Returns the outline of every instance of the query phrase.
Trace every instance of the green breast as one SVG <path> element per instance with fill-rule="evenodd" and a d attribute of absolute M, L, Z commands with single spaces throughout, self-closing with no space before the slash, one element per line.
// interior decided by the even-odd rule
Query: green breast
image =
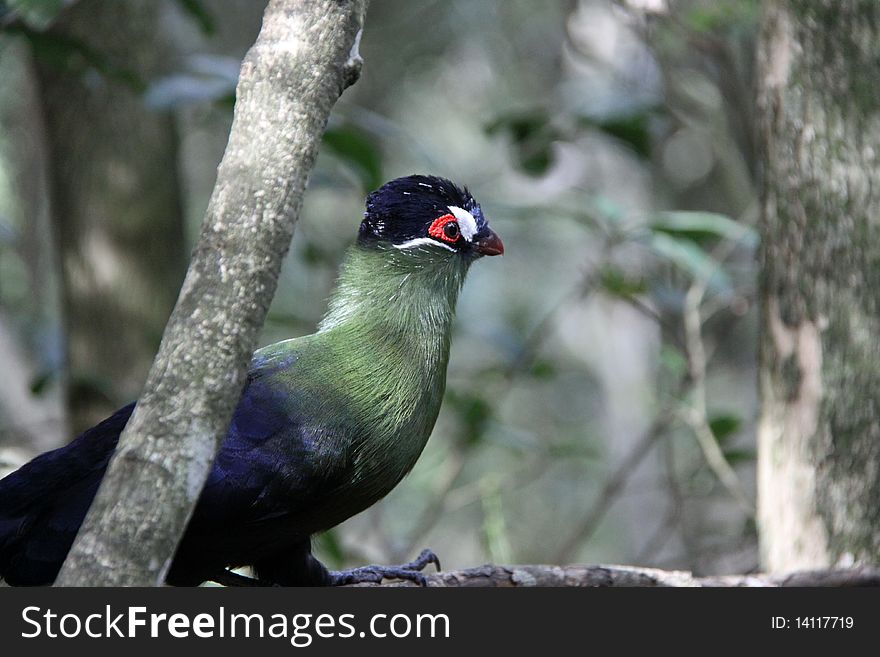
<path fill-rule="evenodd" d="M 430 253 L 421 255 L 354 247 L 349 253 L 328 312 L 316 334 L 296 340 L 296 367 L 283 376 L 300 403 L 308 407 L 308 418 L 315 431 L 315 470 L 325 483 L 307 513 L 316 521 L 313 531 L 329 528 L 372 505 L 391 491 L 412 468 L 422 452 L 437 419 L 444 390 L 455 304 L 468 266 L 466 261 Z"/>
<path fill-rule="evenodd" d="M 294 500 L 296 522 L 313 532 L 330 528 L 365 509 L 389 493 L 412 468 L 425 447 L 438 415 L 444 391 L 449 348 L 448 335 L 444 332 L 428 340 L 410 335 L 392 335 L 393 331 L 384 326 L 383 337 L 365 334 L 363 325 L 341 326 L 293 341 L 288 351 L 296 350 L 295 365 L 272 374 L 279 386 L 288 389 L 290 402 L 307 411 L 313 462 L 305 465 L 320 481 L 311 500 Z M 270 355 L 269 348 L 260 354 L 267 361 L 285 362 L 286 356 L 281 353 Z"/>
<path fill-rule="evenodd" d="M 425 341 L 425 336 L 399 335 L 390 340 L 387 332 L 384 339 L 369 340 L 369 349 L 352 349 L 348 340 L 340 340 L 346 363 L 336 378 L 339 395 L 347 400 L 345 406 L 346 424 L 352 433 L 345 438 L 348 468 L 339 494 L 356 499 L 362 508 L 366 508 L 389 493 L 412 468 L 423 451 L 438 416 L 444 391 L 449 348 L 448 336 L 444 334 Z"/>

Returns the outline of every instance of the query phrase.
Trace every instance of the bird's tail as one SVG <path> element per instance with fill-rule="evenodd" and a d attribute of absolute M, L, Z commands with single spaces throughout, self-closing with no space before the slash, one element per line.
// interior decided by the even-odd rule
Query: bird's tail
<path fill-rule="evenodd" d="M 134 408 L 134 404 L 130 404 L 63 447 L 37 457 L 0 481 L 0 578 L 12 585 L 44 585 L 53 583 L 93 499 L 122 431 Z"/>

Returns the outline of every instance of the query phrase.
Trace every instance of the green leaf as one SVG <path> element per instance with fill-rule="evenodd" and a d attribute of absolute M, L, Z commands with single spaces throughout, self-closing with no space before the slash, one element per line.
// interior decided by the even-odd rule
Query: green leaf
<path fill-rule="evenodd" d="M 649 248 L 662 258 L 669 261 L 696 278 L 709 281 L 710 286 L 726 288 L 730 286 L 729 278 L 714 259 L 690 239 L 679 238 L 663 232 L 656 232 L 649 237 L 648 244 Z"/>
<path fill-rule="evenodd" d="M 35 30 L 42 31 L 49 27 L 67 5 L 72 4 L 73 0 L 7 0 L 6 4 L 21 21 L 29 27 Z"/>
<path fill-rule="evenodd" d="M 531 138 L 541 133 L 550 122 L 547 114 L 539 110 L 526 111 L 506 114 L 498 117 L 484 128 L 487 135 L 492 136 L 503 132 L 509 134 L 517 142 L 521 142 Z"/>
<path fill-rule="evenodd" d="M 732 466 L 736 465 L 740 463 L 753 462 L 757 459 L 754 450 L 746 449 L 731 449 L 724 451 L 724 456 L 728 463 Z"/>
<path fill-rule="evenodd" d="M 339 127 L 328 128 L 323 137 L 323 145 L 337 157 L 345 161 L 352 166 L 359 176 L 365 190 L 374 190 L 383 183 L 381 154 L 378 147 L 367 133 L 351 125 L 344 125 Z"/>
<path fill-rule="evenodd" d="M 684 237 L 697 241 L 709 237 L 718 237 L 735 241 L 745 241 L 751 244 L 757 244 L 757 233 L 750 227 L 735 221 L 723 214 L 708 212 L 675 211 L 660 213 L 650 225 L 650 229 L 655 232 Z"/>
<path fill-rule="evenodd" d="M 302 249 L 302 258 L 304 263 L 311 267 L 334 265 L 337 263 L 337 258 L 335 253 L 314 240 L 309 239 L 304 242 Z"/>
<path fill-rule="evenodd" d="M 507 134 L 511 139 L 515 150 L 517 165 L 526 173 L 533 176 L 543 175 L 555 161 L 553 143 L 561 137 L 558 130 L 553 126 L 547 113 L 542 110 L 527 110 L 529 111 L 515 112 L 500 116 L 484 128 L 487 135 Z"/>
<path fill-rule="evenodd" d="M 30 391 L 33 395 L 39 396 L 46 392 L 51 384 L 55 381 L 59 373 L 57 369 L 46 369 L 35 376 L 31 381 L 29 385 Z"/>
<path fill-rule="evenodd" d="M 618 268 L 609 266 L 605 268 L 601 271 L 599 280 L 600 284 L 605 291 L 611 295 L 622 298 L 629 298 L 647 292 L 647 286 L 644 280 L 640 277 L 633 277 Z"/>
<path fill-rule="evenodd" d="M 519 154 L 518 163 L 525 173 L 535 177 L 545 174 L 553 163 L 554 159 L 553 153 L 551 148 L 548 147 L 544 148 L 539 148 L 521 149 Z"/>
<path fill-rule="evenodd" d="M 554 378 L 557 373 L 556 365 L 551 361 L 544 359 L 538 359 L 531 365 L 530 372 L 531 376 L 540 380 L 546 380 Z"/>
<path fill-rule="evenodd" d="M 480 442 L 488 427 L 492 414 L 492 408 L 486 400 L 474 393 L 462 394 L 450 390 L 447 394 L 447 401 L 451 409 L 455 411 L 462 426 L 461 440 L 465 445 L 472 446 Z"/>
<path fill-rule="evenodd" d="M 741 426 L 742 422 L 740 418 L 731 414 L 720 414 L 709 419 L 709 426 L 712 432 L 718 441 L 722 442 L 738 431 Z"/>
<path fill-rule="evenodd" d="M 634 153 L 643 158 L 649 157 L 651 150 L 651 141 L 649 128 L 650 110 L 602 118 L 596 118 L 585 116 L 579 117 L 578 122 L 580 126 L 598 130 L 628 146 Z"/>

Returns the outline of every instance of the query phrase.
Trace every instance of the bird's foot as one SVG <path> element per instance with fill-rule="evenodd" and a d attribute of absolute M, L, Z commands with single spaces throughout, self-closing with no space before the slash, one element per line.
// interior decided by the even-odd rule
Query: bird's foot
<path fill-rule="evenodd" d="M 434 563 L 438 572 L 441 568 L 439 559 L 433 551 L 425 548 L 415 560 L 405 564 L 394 566 L 370 565 L 346 570 L 329 572 L 331 586 L 365 583 L 380 583 L 386 579 L 394 579 L 411 581 L 420 586 L 424 587 L 428 586 L 426 577 L 421 571 L 429 564 Z"/>

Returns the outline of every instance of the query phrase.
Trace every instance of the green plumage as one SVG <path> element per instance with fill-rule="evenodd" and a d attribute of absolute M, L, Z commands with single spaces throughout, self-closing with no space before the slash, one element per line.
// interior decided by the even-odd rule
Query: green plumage
<path fill-rule="evenodd" d="M 256 352 L 231 423 L 167 575 L 167 583 L 187 585 L 229 577 L 228 568 L 251 564 L 261 581 L 287 585 L 338 584 L 401 576 L 424 584 L 420 569 L 437 558 L 428 552 L 404 568 L 367 567 L 333 574 L 311 555 L 310 535 L 337 525 L 381 499 L 412 469 L 432 431 L 443 398 L 455 305 L 467 271 L 477 257 L 503 254 L 503 243 L 489 227 L 478 204 L 466 190 L 435 176 L 411 176 L 391 181 L 369 196 L 356 243 L 348 252 L 327 314 L 315 334 L 271 345 Z M 0 482 L 0 577 L 13 584 L 47 584 L 56 578 L 135 404 L 130 404 L 68 445 L 37 458 Z"/>
<path fill-rule="evenodd" d="M 315 453 L 327 455 L 326 478 L 342 482 L 308 513 L 322 524 L 313 530 L 326 529 L 372 505 L 385 495 L 411 470 L 427 442 L 439 412 L 444 391 L 455 303 L 472 259 L 453 257 L 437 248 L 423 247 L 403 251 L 392 248 L 356 245 L 349 250 L 326 316 L 315 334 L 275 344 L 258 351 L 255 360 L 271 368 L 271 386 L 283 392 L 288 404 L 309 409 L 309 421 L 325 429 L 316 438 Z"/>

